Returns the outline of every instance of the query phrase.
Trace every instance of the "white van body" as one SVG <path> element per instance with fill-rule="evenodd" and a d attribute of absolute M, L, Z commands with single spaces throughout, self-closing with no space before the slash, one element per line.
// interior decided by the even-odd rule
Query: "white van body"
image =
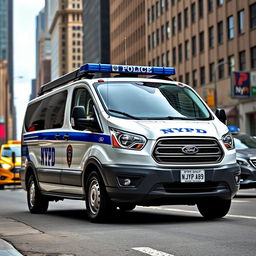
<path fill-rule="evenodd" d="M 192 88 L 182 83 L 166 79 L 164 76 L 159 78 L 124 77 L 100 78 L 93 79 L 88 78 L 54 87 L 29 103 L 25 117 L 22 135 L 22 164 L 21 179 L 23 187 L 28 191 L 28 205 L 31 213 L 46 212 L 49 201 L 68 198 L 85 200 L 89 219 L 98 220 L 117 208 L 121 210 L 131 210 L 137 205 L 187 204 L 192 205 L 197 204 L 202 215 L 208 218 L 222 217 L 228 212 L 231 200 L 238 190 L 240 170 L 236 162 L 236 154 L 231 136 L 226 125 L 220 121 Z M 140 73 L 147 72 L 151 67 L 121 66 L 126 73 L 130 70 L 131 75 L 137 69 Z"/>

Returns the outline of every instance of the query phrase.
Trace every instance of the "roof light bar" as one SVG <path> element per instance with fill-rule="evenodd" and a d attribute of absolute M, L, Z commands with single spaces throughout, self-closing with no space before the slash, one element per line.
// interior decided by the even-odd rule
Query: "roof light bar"
<path fill-rule="evenodd" d="M 79 74 L 84 73 L 88 73 L 92 72 L 92 73 L 96 72 L 107 73 L 121 73 L 134 74 L 155 75 L 167 75 L 165 76 L 175 75 L 175 69 L 170 67 L 159 67 L 145 66 L 125 65 L 121 65 L 101 64 L 95 64 L 89 63 L 80 67 L 79 72 Z"/>

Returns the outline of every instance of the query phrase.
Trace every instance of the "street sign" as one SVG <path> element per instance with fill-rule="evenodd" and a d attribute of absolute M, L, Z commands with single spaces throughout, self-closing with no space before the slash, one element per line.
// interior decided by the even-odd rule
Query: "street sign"
<path fill-rule="evenodd" d="M 256 72 L 252 72 L 251 74 L 250 72 L 250 78 L 251 78 L 250 82 L 251 88 L 251 96 L 256 96 Z"/>
<path fill-rule="evenodd" d="M 5 124 L 0 124 L 0 139 L 5 139 Z"/>
<path fill-rule="evenodd" d="M 233 72 L 232 77 L 232 81 L 231 79 L 232 85 L 232 96 L 236 98 L 246 98 L 250 97 L 250 73 L 248 72 Z"/>

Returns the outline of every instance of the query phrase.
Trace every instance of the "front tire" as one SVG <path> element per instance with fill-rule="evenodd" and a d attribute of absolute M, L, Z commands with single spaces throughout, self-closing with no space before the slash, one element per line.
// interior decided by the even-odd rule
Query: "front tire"
<path fill-rule="evenodd" d="M 37 184 L 34 176 L 32 174 L 29 178 L 28 182 L 27 193 L 27 201 L 28 207 L 30 212 L 34 214 L 44 213 L 47 212 L 48 206 L 49 206 L 49 202 L 46 197 L 41 194 Z"/>
<path fill-rule="evenodd" d="M 219 199 L 214 199 L 210 200 L 204 201 L 198 203 L 197 205 L 198 209 L 202 216 L 206 218 L 206 219 L 210 219 L 221 218 L 225 216 L 228 212 L 230 208 L 231 204 L 231 200 Z"/>
<path fill-rule="evenodd" d="M 103 181 L 97 172 L 93 171 L 89 174 L 89 175 L 86 182 L 86 207 L 88 218 L 93 222 L 101 221 L 105 219 L 109 216 L 113 209 L 112 204 L 109 198 L 105 189 L 104 183 Z"/>

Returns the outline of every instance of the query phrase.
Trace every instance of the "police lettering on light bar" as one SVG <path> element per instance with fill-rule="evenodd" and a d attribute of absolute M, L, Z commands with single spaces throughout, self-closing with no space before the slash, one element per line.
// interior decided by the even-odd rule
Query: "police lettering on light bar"
<path fill-rule="evenodd" d="M 90 72 L 95 73 L 93 72 L 110 73 L 121 73 L 138 74 L 159 75 L 164 75 L 168 76 L 173 75 L 175 74 L 175 70 L 174 68 L 166 67 L 157 67 L 145 66 L 125 65 L 120 65 L 100 64 L 96 64 L 91 63 L 80 66 L 79 73 L 84 72 L 88 73 Z"/>

